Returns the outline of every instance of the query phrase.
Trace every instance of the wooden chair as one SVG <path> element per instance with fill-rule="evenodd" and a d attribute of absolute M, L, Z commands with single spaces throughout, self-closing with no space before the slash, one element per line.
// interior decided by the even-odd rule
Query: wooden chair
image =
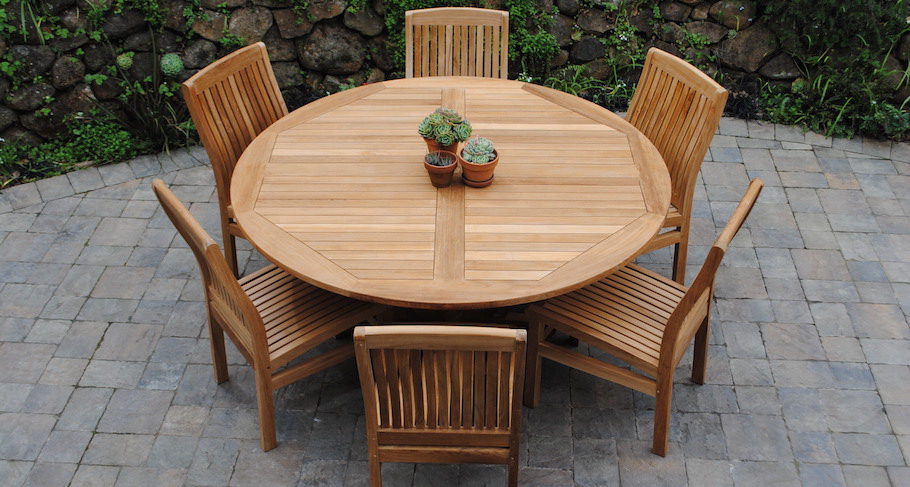
<path fill-rule="evenodd" d="M 407 11 L 405 16 L 406 52 L 406 77 L 441 76 L 469 76 L 501 78 L 506 79 L 508 75 L 508 44 L 509 14 L 505 11 L 465 7 L 443 7 Z"/>
<path fill-rule="evenodd" d="M 235 237 L 247 238 L 235 220 L 231 204 L 230 185 L 233 170 L 242 152 L 260 132 L 288 113 L 286 105 L 269 62 L 265 44 L 258 42 L 234 52 L 207 66 L 183 83 L 182 91 L 190 113 L 213 167 L 220 209 L 224 251 L 233 274 L 239 278 Z"/>
<path fill-rule="evenodd" d="M 672 186 L 671 206 L 663 227 L 670 230 L 660 234 L 641 250 L 644 253 L 675 244 L 672 279 L 684 285 L 688 239 L 695 182 L 701 165 L 721 118 L 728 94 L 725 89 L 698 69 L 683 60 L 656 48 L 651 48 L 648 52 L 642 74 L 630 104 L 626 120 L 645 134 L 659 151 L 668 167 Z"/>
<path fill-rule="evenodd" d="M 541 358 L 546 358 L 656 397 L 655 425 L 652 452 L 664 456 L 667 450 L 674 370 L 691 342 L 695 342 L 691 381 L 700 384 L 704 382 L 707 359 L 709 326 L 715 274 L 729 244 L 750 212 L 763 186 L 761 179 L 754 179 L 744 197 L 709 252 L 704 265 L 690 288 L 634 264 L 630 264 L 596 283 L 565 295 L 534 304 L 526 310 L 529 319 L 528 378 L 526 382 L 525 399 L 527 405 L 536 406 L 540 396 Z M 544 341 L 546 329 L 556 329 L 626 362 L 643 373 L 619 367 Z"/>
<path fill-rule="evenodd" d="M 238 280 L 234 278 L 226 260 L 217 244 L 161 180 L 155 179 L 153 189 L 166 214 L 193 251 L 200 267 L 206 298 L 215 377 L 219 384 L 229 379 L 225 353 L 224 334 L 225 332 L 254 369 L 258 404 L 262 450 L 267 451 L 277 446 L 276 436 L 273 391 L 354 356 L 354 350 L 350 341 L 288 367 L 289 362 L 337 335 L 367 320 L 373 320 L 384 311 L 384 307 L 340 296 L 308 284 L 271 265 Z"/>
<path fill-rule="evenodd" d="M 381 462 L 478 463 L 508 464 L 508 485 L 517 487 L 521 409 L 526 339 L 526 330 L 471 326 L 416 325 L 392 325 L 355 328 L 354 339 L 359 372 L 364 399 L 372 487 L 381 487 Z"/>

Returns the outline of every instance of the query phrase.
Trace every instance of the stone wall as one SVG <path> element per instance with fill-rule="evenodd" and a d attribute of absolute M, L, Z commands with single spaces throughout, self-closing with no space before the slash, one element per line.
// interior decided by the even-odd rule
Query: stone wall
<path fill-rule="evenodd" d="M 135 52 L 128 74 L 140 80 L 153 69 L 153 45 L 162 53 L 178 53 L 185 69 L 174 78 L 179 82 L 230 51 L 224 38 L 241 39 L 247 44 L 261 40 L 266 43 L 279 84 L 290 106 L 298 106 L 310 90 L 334 92 L 342 84 L 373 82 L 402 74 L 393 62 L 386 36 L 383 0 L 370 0 L 366 9 L 355 13 L 347 10 L 345 0 L 310 0 L 309 17 L 296 15 L 289 0 L 199 0 L 208 21 L 198 20 L 189 26 L 184 15 L 186 0 L 160 0 L 165 26 L 152 34 L 142 15 L 132 10 L 108 17 L 101 29 L 116 49 Z M 0 57 L 20 62 L 18 89 L 9 76 L 0 73 L 0 136 L 10 141 L 19 138 L 32 145 L 59 132 L 64 116 L 93 107 L 90 97 L 103 101 L 116 99 L 121 89 L 112 79 L 100 84 L 85 82 L 85 75 L 102 72 L 114 62 L 114 55 L 106 42 L 94 41 L 84 34 L 55 38 L 42 45 L 33 24 L 26 22 L 30 35 L 11 34 L 0 40 Z M 629 19 L 641 34 L 630 42 L 642 43 L 642 47 L 656 46 L 689 59 L 712 59 L 706 70 L 722 69 L 735 77 L 752 73 L 766 80 L 786 83 L 800 75 L 794 61 L 782 51 L 776 35 L 763 21 L 755 2 L 748 0 L 683 0 L 658 2 L 659 15 L 644 6 Z M 599 39 L 613 31 L 615 16 L 602 6 L 611 0 L 536 0 L 541 11 L 556 12 L 548 29 L 558 41 L 561 49 L 551 65 L 585 64 L 594 77 L 607 77 L 605 56 L 611 56 Z M 60 18 L 59 24 L 72 31 L 89 29 L 87 0 L 45 0 L 49 13 Z M 19 25 L 20 0 L 14 0 L 6 6 L 12 25 Z M 908 41 L 894 54 L 905 61 L 910 48 Z M 904 62 L 891 57 L 888 64 L 903 72 Z M 691 46 L 692 33 L 698 34 L 699 46 Z M 487 4 L 501 5 L 501 0 L 493 0 Z"/>

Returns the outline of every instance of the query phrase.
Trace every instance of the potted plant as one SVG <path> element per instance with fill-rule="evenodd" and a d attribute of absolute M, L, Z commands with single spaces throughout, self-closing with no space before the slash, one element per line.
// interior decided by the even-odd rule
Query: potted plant
<path fill-rule="evenodd" d="M 424 158 L 424 165 L 429 175 L 432 185 L 438 188 L 447 187 L 451 184 L 452 177 L 456 167 L 457 157 L 455 153 L 448 151 L 434 151 L 426 154 Z"/>
<path fill-rule="evenodd" d="M 466 185 L 474 187 L 485 187 L 493 183 L 493 172 L 498 162 L 499 156 L 491 141 L 480 136 L 476 136 L 466 143 L 459 155 L 459 160 L 463 170 L 462 177 Z"/>
<path fill-rule="evenodd" d="M 418 132 L 426 141 L 429 152 L 442 151 L 456 152 L 458 142 L 463 142 L 470 137 L 472 129 L 469 121 L 458 114 L 455 110 L 441 106 L 424 119 L 418 127 Z"/>

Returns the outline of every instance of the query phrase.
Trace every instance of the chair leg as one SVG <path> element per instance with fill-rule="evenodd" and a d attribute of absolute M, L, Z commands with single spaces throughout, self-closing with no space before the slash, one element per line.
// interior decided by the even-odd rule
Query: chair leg
<path fill-rule="evenodd" d="M 277 440 L 274 405 L 274 397 L 271 382 L 270 371 L 254 368 L 256 383 L 257 398 L 259 413 L 259 420 L 261 440 L 261 447 L 264 452 L 271 450 L 277 446 Z"/>
<path fill-rule="evenodd" d="M 708 344 L 710 329 L 710 317 L 706 316 L 695 336 L 693 360 L 691 380 L 695 383 L 700 384 L 704 384 L 705 379 L 708 354 Z"/>
<path fill-rule="evenodd" d="M 370 460 L 370 483 L 371 487 L 382 487 L 381 468 L 381 464 L 377 456 L 371 455 Z"/>
<path fill-rule="evenodd" d="M 671 410 L 673 379 L 671 372 L 668 378 L 658 378 L 654 424 L 654 428 L 652 448 L 652 453 L 662 456 L 666 456 L 668 445 L 669 429 L 671 417 Z"/>
<path fill-rule="evenodd" d="M 680 240 L 674 247 L 673 269 L 672 276 L 673 280 L 681 284 L 685 284 L 685 277 L 688 242 L 688 225 L 686 225 L 677 228 L 680 232 Z"/>
<path fill-rule="evenodd" d="M 213 316 L 209 313 L 208 325 L 209 323 L 210 339 L 213 359 L 214 375 L 217 384 L 221 384 L 229 379 L 226 355 L 224 333 L 221 327 L 215 321 Z"/>
<path fill-rule="evenodd" d="M 236 278 L 240 278 L 236 250 L 236 243 L 235 236 L 229 233 L 229 230 L 227 226 L 223 226 L 224 254 L 231 270 Z"/>
<path fill-rule="evenodd" d="M 541 367 L 542 362 L 539 352 L 539 344 L 542 339 L 544 334 L 543 325 L 539 317 L 529 314 L 528 339 L 526 354 L 525 385 L 523 402 L 526 407 L 536 407 L 539 402 L 540 397 Z"/>
<path fill-rule="evenodd" d="M 518 487 L 519 460 L 519 456 L 517 451 L 511 451 L 510 454 L 508 466 L 508 472 L 507 485 L 510 487 Z"/>

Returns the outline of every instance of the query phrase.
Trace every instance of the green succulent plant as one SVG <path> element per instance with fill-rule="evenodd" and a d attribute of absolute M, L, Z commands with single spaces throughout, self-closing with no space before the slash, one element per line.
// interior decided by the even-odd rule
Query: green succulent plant
<path fill-rule="evenodd" d="M 425 161 L 429 164 L 434 166 L 443 167 L 448 166 L 454 163 L 455 161 L 454 157 L 450 153 L 442 152 L 430 152 L 425 157 Z"/>
<path fill-rule="evenodd" d="M 130 51 L 125 53 L 119 54 L 116 58 L 116 62 L 119 67 L 124 70 L 128 70 L 132 67 L 133 63 L 134 52 Z"/>
<path fill-rule="evenodd" d="M 440 107 L 434 112 L 426 117 L 418 126 L 418 134 L 425 138 L 433 139 L 439 144 L 444 146 L 459 142 L 465 141 L 470 137 L 472 129 L 469 121 L 460 116 L 455 110 L 444 107 Z"/>
<path fill-rule="evenodd" d="M 466 143 L 462 151 L 461 155 L 463 159 L 469 162 L 477 164 L 485 164 L 491 162 L 496 156 L 494 152 L 494 144 L 489 140 L 480 136 L 476 136 Z"/>
<path fill-rule="evenodd" d="M 160 68 L 163 74 L 167 77 L 174 77 L 180 74 L 184 68 L 184 64 L 180 56 L 174 53 L 167 53 L 162 56 L 160 62 Z"/>

